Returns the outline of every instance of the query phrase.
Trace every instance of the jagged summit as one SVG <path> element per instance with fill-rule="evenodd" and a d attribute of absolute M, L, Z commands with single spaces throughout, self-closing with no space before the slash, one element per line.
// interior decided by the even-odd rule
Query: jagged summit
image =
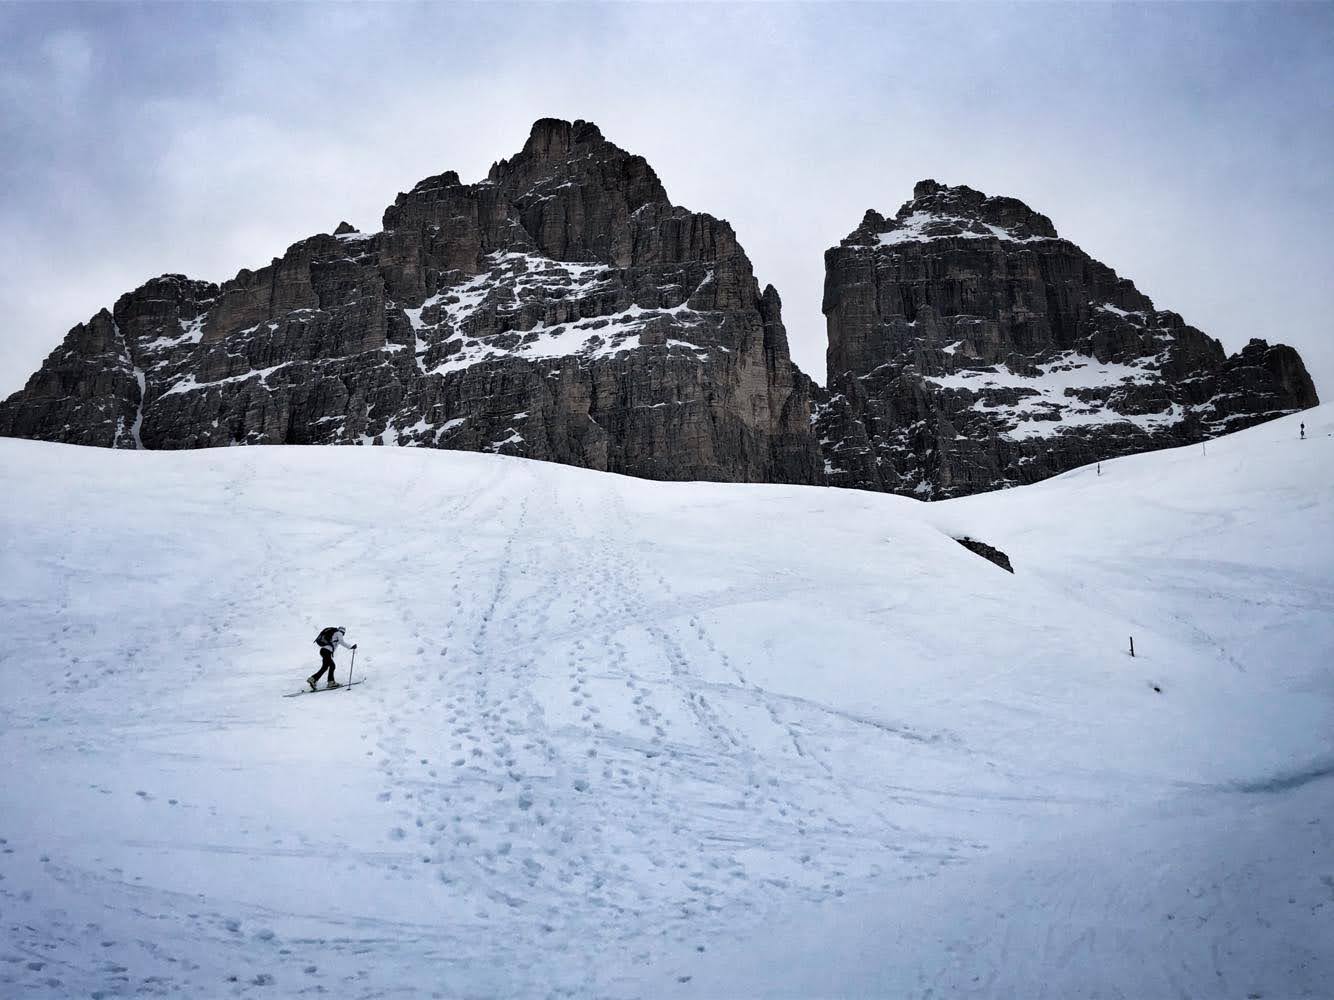
<path fill-rule="evenodd" d="M 404 444 L 501 452 L 656 478 L 812 482 L 820 480 L 818 447 L 810 428 L 810 381 L 791 365 L 777 292 L 761 290 L 729 224 L 673 205 L 648 162 L 608 141 L 592 123 L 541 119 L 517 154 L 497 161 L 481 183 L 463 183 L 455 170 L 425 178 L 386 208 L 379 233 L 361 233 L 349 224 L 298 242 L 270 263 L 218 285 L 166 277 L 148 283 L 73 332 L 22 390 L 0 406 L 0 433 L 114 447 L 179 448 L 259 443 Z"/>
<path fill-rule="evenodd" d="M 867 211 L 860 225 L 843 241 L 843 245 L 895 246 L 901 243 L 937 239 L 995 239 L 1019 242 L 1059 238 L 1052 221 L 1015 198 L 989 196 L 966 185 L 948 186 L 926 178 L 914 186 L 913 199 L 903 204 L 893 218 L 887 219 L 873 209 Z"/>
<path fill-rule="evenodd" d="M 443 215 L 436 223 L 444 233 L 452 228 L 476 231 L 480 249 L 512 248 L 570 262 L 599 262 L 621 267 L 633 266 L 642 255 L 662 252 L 662 245 L 652 246 L 639 236 L 668 220 L 701 220 L 700 239 L 719 238 L 731 254 L 736 239 L 726 221 L 673 207 L 657 175 L 644 159 L 607 140 L 593 123 L 543 119 L 536 122 L 523 148 L 513 156 L 493 163 L 484 182 L 464 184 L 453 170 L 422 180 L 408 193 L 401 193 L 384 213 L 382 225 L 391 246 L 401 241 L 392 235 L 404 229 L 410 236 L 421 220 Z M 467 258 L 455 257 L 449 263 L 466 271 L 472 267 Z M 413 285 L 412 294 L 424 293 L 425 285 Z M 702 249 L 697 245 L 682 252 L 690 253 Z"/>
<path fill-rule="evenodd" d="M 522 157 L 538 161 L 560 160 L 568 157 L 576 145 L 589 145 L 605 142 L 602 132 L 594 123 L 581 120 L 569 121 L 553 118 L 543 118 L 534 122 L 529 137 L 517 159 Z"/>
<path fill-rule="evenodd" d="M 1097 459 L 1196 441 L 1316 404 L 1316 392 L 1295 350 L 1256 339 L 1230 358 L 1216 340 L 1159 308 L 1130 282 L 1058 235 L 1050 220 L 1017 199 L 989 196 L 973 188 L 923 180 L 891 220 L 871 210 L 847 238 L 826 253 L 825 311 L 828 327 L 829 398 L 817 417 L 830 484 L 894 491 L 934 499 L 1031 482 Z"/>

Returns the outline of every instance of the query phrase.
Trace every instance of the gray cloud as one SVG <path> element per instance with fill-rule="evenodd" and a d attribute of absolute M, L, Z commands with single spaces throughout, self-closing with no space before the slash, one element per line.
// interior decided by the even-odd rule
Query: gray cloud
<path fill-rule="evenodd" d="M 779 287 L 798 363 L 823 378 L 822 256 L 872 207 L 892 213 L 922 176 L 1020 197 L 1052 217 L 1060 231 L 1234 350 L 1256 335 L 1297 345 L 1327 396 L 1334 388 L 1334 339 L 1326 332 L 1334 307 L 1334 158 L 1334 9 L 1329 6 L 645 6 L 57 5 L 0 6 L 0 394 L 16 389 L 69 328 L 150 276 L 171 270 L 219 281 L 344 218 L 371 229 L 396 192 L 446 168 L 473 179 L 521 145 L 532 120 L 545 115 L 595 120 L 612 140 L 650 160 L 677 202 L 730 219 L 763 280 Z"/>

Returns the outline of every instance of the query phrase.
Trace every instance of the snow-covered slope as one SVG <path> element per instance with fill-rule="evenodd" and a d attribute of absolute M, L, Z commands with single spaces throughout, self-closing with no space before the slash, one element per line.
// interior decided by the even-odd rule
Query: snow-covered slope
<path fill-rule="evenodd" d="M 1329 932 L 1334 887 L 1334 412 L 1305 413 L 1306 442 L 1290 417 L 1200 446 L 1106 462 L 1032 487 L 930 505 L 888 495 L 817 488 L 652 483 L 510 458 L 409 449 L 250 448 L 187 453 L 120 452 L 1 440 L 0 658 L 0 995 L 665 996 L 1318 997 L 1334 978 Z M 324 624 L 346 625 L 364 686 L 285 700 L 315 665 L 311 637 Z M 1002 548 L 1014 562 L 1013 577 L 952 541 L 964 533 Z"/>

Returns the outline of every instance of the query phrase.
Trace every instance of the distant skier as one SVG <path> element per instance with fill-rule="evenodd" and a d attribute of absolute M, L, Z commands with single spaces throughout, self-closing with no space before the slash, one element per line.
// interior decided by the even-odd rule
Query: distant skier
<path fill-rule="evenodd" d="M 314 641 L 319 647 L 322 666 L 316 673 L 306 679 L 312 691 L 317 690 L 317 683 L 327 670 L 328 676 L 326 688 L 336 688 L 341 686 L 335 679 L 334 649 L 340 646 L 356 650 L 356 644 L 349 645 L 343 641 L 345 630 L 341 627 L 326 627 L 319 634 Z"/>
<path fill-rule="evenodd" d="M 1305 426 L 1303 421 L 1300 425 L 1300 440 L 1304 440 L 1305 434 Z"/>

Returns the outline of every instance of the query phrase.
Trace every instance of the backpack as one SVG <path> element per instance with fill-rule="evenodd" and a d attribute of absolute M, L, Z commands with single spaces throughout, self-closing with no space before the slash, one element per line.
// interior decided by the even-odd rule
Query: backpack
<path fill-rule="evenodd" d="M 313 641 L 316 645 L 327 646 L 331 645 L 333 636 L 337 629 L 336 627 L 326 627 L 321 631 Z"/>

